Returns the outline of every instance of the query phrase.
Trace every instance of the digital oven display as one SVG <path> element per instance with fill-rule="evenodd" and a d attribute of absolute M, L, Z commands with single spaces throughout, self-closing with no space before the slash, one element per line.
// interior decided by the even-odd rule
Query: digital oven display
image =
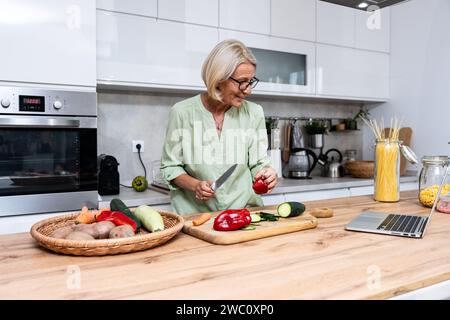
<path fill-rule="evenodd" d="M 29 96 L 19 95 L 19 111 L 26 111 L 41 112 L 45 112 L 45 97 L 43 96 Z"/>

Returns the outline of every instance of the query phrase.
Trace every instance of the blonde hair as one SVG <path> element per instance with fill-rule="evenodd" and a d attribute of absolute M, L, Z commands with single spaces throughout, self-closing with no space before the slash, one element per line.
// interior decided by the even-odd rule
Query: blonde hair
<path fill-rule="evenodd" d="M 222 97 L 220 91 L 217 89 L 220 82 L 228 79 L 234 72 L 239 65 L 243 63 L 250 63 L 256 67 L 257 63 L 256 59 L 250 49 L 245 46 L 242 42 L 232 39 L 228 39 L 219 43 L 214 47 L 205 60 L 202 67 L 202 78 L 207 88 L 208 95 L 215 100 L 222 102 Z"/>

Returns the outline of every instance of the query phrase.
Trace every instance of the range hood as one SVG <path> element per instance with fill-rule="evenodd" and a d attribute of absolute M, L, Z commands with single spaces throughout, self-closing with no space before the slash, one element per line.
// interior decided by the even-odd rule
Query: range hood
<path fill-rule="evenodd" d="M 403 2 L 408 1 L 410 0 L 320 0 L 322 1 L 349 7 L 366 11 L 369 10 L 374 10 L 369 6 L 376 6 L 380 8 L 382 8 Z"/>

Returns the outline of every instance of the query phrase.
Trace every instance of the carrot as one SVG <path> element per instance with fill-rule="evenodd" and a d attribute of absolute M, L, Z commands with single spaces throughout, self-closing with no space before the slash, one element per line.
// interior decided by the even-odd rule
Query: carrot
<path fill-rule="evenodd" d="M 194 226 L 198 226 L 205 223 L 206 222 L 211 218 L 211 214 L 209 213 L 204 213 L 200 215 L 193 220 L 192 219 L 192 223 Z"/>
<path fill-rule="evenodd" d="M 83 206 L 79 215 L 75 219 L 77 224 L 89 224 L 95 222 L 96 214 L 99 212 L 96 210 L 89 211 L 87 207 L 85 206 Z"/>

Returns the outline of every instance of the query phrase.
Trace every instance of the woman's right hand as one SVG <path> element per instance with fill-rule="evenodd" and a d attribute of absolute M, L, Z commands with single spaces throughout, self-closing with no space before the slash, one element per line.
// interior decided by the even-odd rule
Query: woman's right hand
<path fill-rule="evenodd" d="M 211 184 L 213 183 L 212 179 L 207 181 L 199 181 L 196 185 L 194 190 L 196 199 L 200 200 L 201 201 L 207 201 L 214 196 L 214 192 L 211 188 Z"/>

